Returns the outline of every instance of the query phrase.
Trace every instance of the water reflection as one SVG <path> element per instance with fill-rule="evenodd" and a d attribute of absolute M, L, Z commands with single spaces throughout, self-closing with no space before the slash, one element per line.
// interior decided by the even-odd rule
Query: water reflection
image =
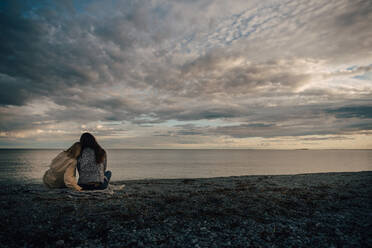
<path fill-rule="evenodd" d="M 108 168 L 113 171 L 113 180 L 152 178 L 191 178 L 248 175 L 271 174 L 286 174 L 355 171 L 372 170 L 372 150 L 314 150 L 300 151 L 252 150 L 108 150 Z M 48 168 L 50 161 L 62 150 L 0 150 L 0 181 L 17 182 L 41 182 L 42 175 Z"/>
<path fill-rule="evenodd" d="M 8 181 L 25 182 L 36 181 L 40 182 L 43 174 L 47 169 L 51 161 L 61 150 L 51 150 L 17 149 L 0 149 L 0 181 Z"/>

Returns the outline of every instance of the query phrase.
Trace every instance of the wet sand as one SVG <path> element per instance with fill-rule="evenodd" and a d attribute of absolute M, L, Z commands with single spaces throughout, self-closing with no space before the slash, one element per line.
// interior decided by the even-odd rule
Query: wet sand
<path fill-rule="evenodd" d="M 1 185 L 0 190 L 0 247 L 7 247 L 372 247 L 372 171 L 366 172 L 306 174 L 295 175 L 251 176 L 199 179 L 177 179 L 143 180 L 113 182 L 114 185 L 126 184 L 125 188 L 120 190 L 116 187 L 114 193 L 90 194 L 72 192 L 68 190 L 47 190 L 41 184 L 19 185 Z"/>

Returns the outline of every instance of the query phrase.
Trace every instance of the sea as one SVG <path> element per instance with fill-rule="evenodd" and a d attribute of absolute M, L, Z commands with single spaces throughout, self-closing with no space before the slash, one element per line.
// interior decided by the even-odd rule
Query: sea
<path fill-rule="evenodd" d="M 275 175 L 330 172 L 347 172 L 372 171 L 372 150 L 245 150 L 197 149 L 193 150 L 171 149 L 107 149 L 108 169 L 112 171 L 112 180 L 154 179 L 177 178 L 202 178 L 253 175 Z M 41 183 L 44 172 L 48 169 L 51 160 L 63 150 L 53 149 L 0 149 L 0 183 L 14 183 L 18 184 Z"/>

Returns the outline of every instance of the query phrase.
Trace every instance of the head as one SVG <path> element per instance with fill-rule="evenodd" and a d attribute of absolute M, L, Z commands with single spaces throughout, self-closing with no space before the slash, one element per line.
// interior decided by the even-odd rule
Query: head
<path fill-rule="evenodd" d="M 72 158 L 76 158 L 75 159 L 80 155 L 81 149 L 82 148 L 80 142 L 75 142 L 72 146 L 65 151 L 66 152 L 68 157 Z"/>
<path fill-rule="evenodd" d="M 82 147 L 82 151 L 86 148 L 90 148 L 94 150 L 95 152 L 96 159 L 97 163 L 101 163 L 103 160 L 105 156 L 105 151 L 97 142 L 95 138 L 92 134 L 88 133 L 83 133 L 80 138 L 80 142 Z"/>

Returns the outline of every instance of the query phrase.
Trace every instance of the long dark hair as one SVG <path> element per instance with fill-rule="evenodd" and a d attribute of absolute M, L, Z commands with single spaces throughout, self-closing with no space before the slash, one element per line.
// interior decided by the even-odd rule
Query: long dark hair
<path fill-rule="evenodd" d="M 92 134 L 88 133 L 83 133 L 80 138 L 80 142 L 82 147 L 81 151 L 88 147 L 94 150 L 95 154 L 96 162 L 99 163 L 103 162 L 104 159 L 106 154 L 105 150 L 98 144 L 95 138 Z"/>
<path fill-rule="evenodd" d="M 65 151 L 66 152 L 68 157 L 76 159 L 79 155 L 81 152 L 81 146 L 80 142 L 75 142 L 72 146 Z"/>

